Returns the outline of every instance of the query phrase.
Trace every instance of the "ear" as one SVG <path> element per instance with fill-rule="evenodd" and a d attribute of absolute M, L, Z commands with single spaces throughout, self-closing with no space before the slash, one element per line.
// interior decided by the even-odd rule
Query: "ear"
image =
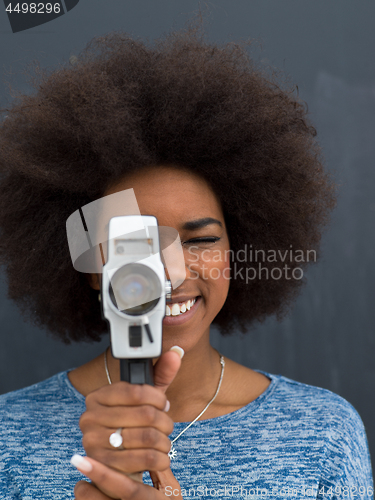
<path fill-rule="evenodd" d="M 100 290 L 101 288 L 101 284 L 99 274 L 86 274 L 86 277 L 91 287 L 96 290 Z"/>

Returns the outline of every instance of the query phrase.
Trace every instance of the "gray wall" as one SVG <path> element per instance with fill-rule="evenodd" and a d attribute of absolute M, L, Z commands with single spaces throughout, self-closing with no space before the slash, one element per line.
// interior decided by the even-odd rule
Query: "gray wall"
<path fill-rule="evenodd" d="M 329 168 L 341 184 L 339 202 L 330 227 L 323 240 L 323 259 L 308 271 L 308 283 L 289 317 L 279 324 L 272 317 L 245 338 L 221 339 L 216 332 L 211 333 L 213 344 L 228 356 L 250 367 L 284 375 L 302 382 L 326 388 L 338 393 L 354 405 L 363 419 L 369 440 L 372 457 L 375 457 L 375 365 L 373 358 L 375 347 L 375 256 L 375 168 L 375 69 L 374 62 L 375 40 L 375 3 L 344 0 L 317 0 L 306 2 L 299 0 L 221 0 L 207 3 L 211 13 L 206 17 L 209 39 L 218 42 L 254 37 L 263 39 L 263 47 L 257 56 L 286 71 L 299 88 L 300 96 L 308 102 L 312 120 L 316 125 Z M 39 59 L 43 66 L 56 65 L 78 52 L 93 36 L 117 29 L 123 29 L 137 36 L 153 38 L 173 28 L 179 28 L 198 7 L 198 1 L 186 0 L 121 2 L 117 0 L 81 0 L 76 8 L 50 23 L 13 35 L 4 12 L 0 13 L 0 38 L 1 72 L 14 74 L 12 80 L 20 90 L 29 90 L 20 72 L 29 59 Z M 23 323 L 16 308 L 6 298 L 5 276 L 0 276 L 0 392 L 10 391 L 38 381 L 59 371 L 80 365 L 104 350 L 108 337 L 101 344 L 64 346 L 44 333 Z M 5 106 L 9 97 L 6 83 L 0 83 L 0 105 Z"/>

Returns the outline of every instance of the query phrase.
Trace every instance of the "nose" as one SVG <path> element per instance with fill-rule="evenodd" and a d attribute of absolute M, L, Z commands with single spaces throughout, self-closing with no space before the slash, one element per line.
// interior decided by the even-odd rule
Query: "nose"
<path fill-rule="evenodd" d="M 182 271 L 182 266 L 178 268 L 178 272 L 176 272 L 176 268 L 174 268 L 170 273 L 170 267 L 169 270 L 167 266 L 164 262 L 165 275 L 167 280 L 171 281 L 172 285 L 173 290 L 174 289 L 181 285 L 184 281 L 190 279 L 192 275 L 192 271 L 188 262 L 186 260 L 184 263 L 184 268 Z M 173 282 L 172 280 L 173 277 Z"/>

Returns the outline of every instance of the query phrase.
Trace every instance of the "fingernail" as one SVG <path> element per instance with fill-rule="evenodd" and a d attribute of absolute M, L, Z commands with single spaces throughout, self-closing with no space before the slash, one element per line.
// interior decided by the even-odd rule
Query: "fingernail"
<path fill-rule="evenodd" d="M 77 468 L 82 471 L 89 472 L 93 469 L 92 464 L 84 457 L 80 455 L 76 454 L 74 454 L 71 459 L 71 464 L 75 466 Z"/>
<path fill-rule="evenodd" d="M 166 404 L 164 410 L 166 412 L 168 412 L 170 408 L 170 403 L 168 399 L 166 402 Z"/>
<path fill-rule="evenodd" d="M 170 351 L 173 351 L 177 353 L 180 357 L 180 359 L 182 359 L 184 355 L 184 351 L 181 347 L 177 346 L 172 346 L 174 347 L 171 347 Z"/>

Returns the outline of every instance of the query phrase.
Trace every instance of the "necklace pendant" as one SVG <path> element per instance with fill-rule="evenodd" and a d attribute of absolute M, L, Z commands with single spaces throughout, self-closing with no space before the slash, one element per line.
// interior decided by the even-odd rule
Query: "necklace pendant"
<path fill-rule="evenodd" d="M 171 449 L 168 454 L 168 455 L 171 460 L 173 459 L 177 456 L 177 452 L 174 448 L 172 443 Z"/>

